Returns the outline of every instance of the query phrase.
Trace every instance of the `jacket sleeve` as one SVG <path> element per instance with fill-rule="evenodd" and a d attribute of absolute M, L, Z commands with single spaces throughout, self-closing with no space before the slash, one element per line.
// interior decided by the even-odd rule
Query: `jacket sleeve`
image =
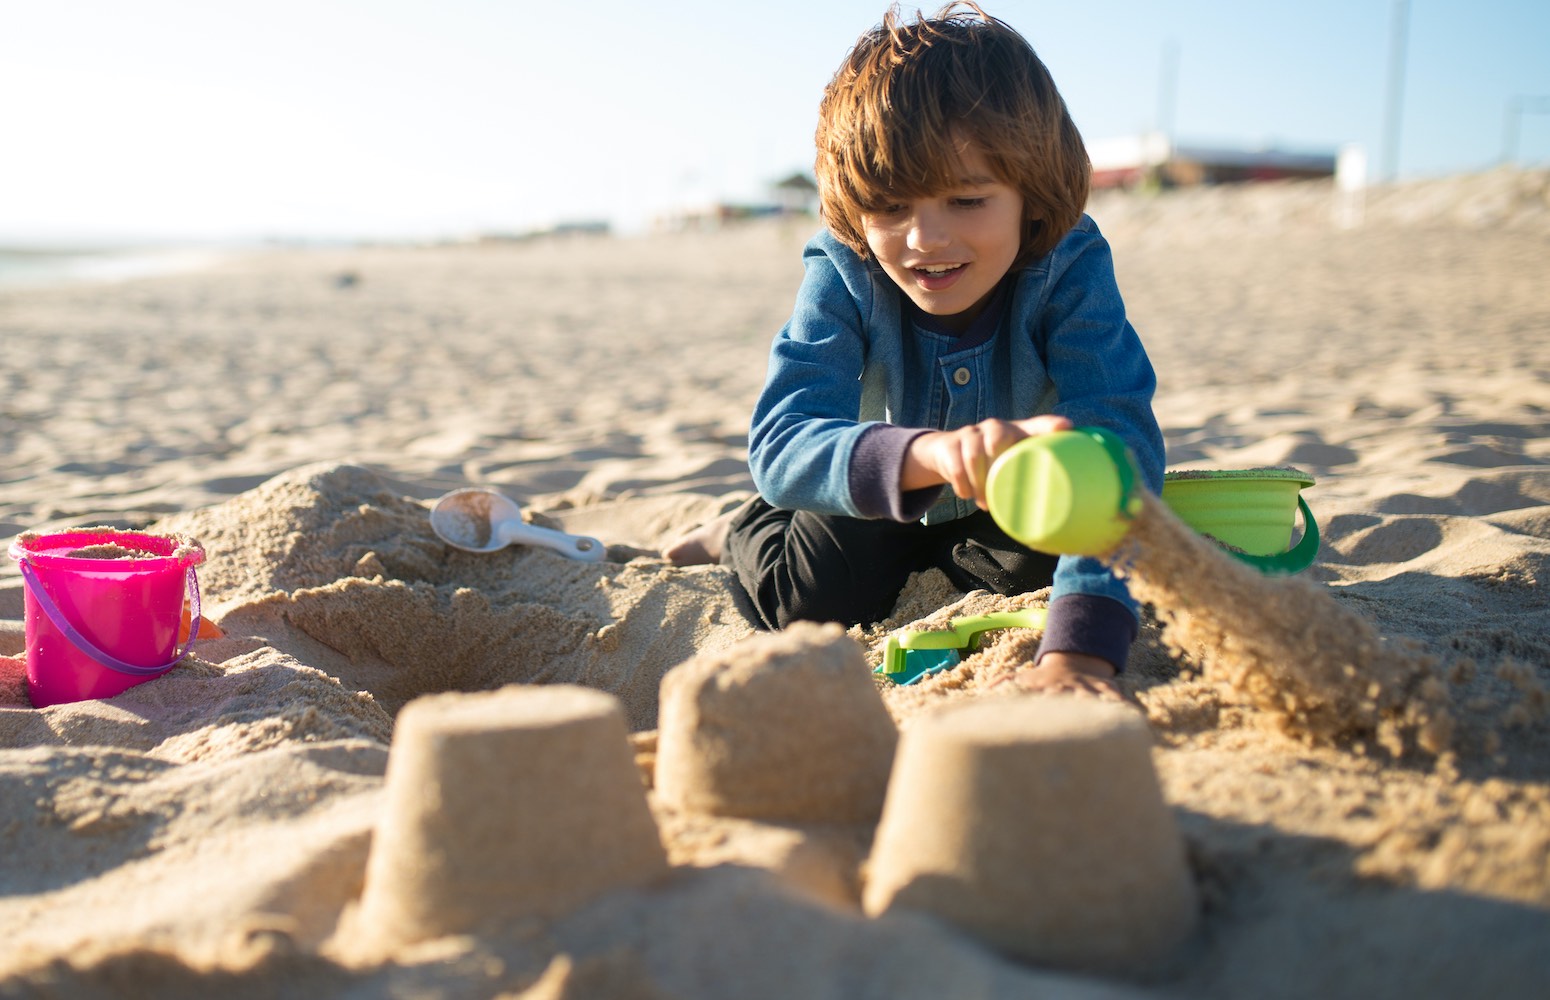
<path fill-rule="evenodd" d="M 867 354 L 863 306 L 870 289 L 852 288 L 818 238 L 804 250 L 804 276 L 791 318 L 773 341 L 765 384 L 755 406 L 750 433 L 749 464 L 757 490 L 773 507 L 862 517 L 851 495 L 847 473 L 857 441 L 874 422 L 859 422 L 863 371 Z"/>
<path fill-rule="evenodd" d="M 1058 397 L 1054 412 L 1070 419 L 1075 426 L 1099 426 L 1114 432 L 1131 448 L 1144 484 L 1155 493 L 1161 491 L 1165 459 L 1162 435 L 1151 406 L 1156 386 L 1155 373 L 1140 339 L 1126 315 L 1115 277 L 1109 246 L 1089 221 L 1082 224 L 1069 241 L 1069 254 L 1056 253 L 1048 279 L 1051 283 L 1037 334 L 1043 338 L 1042 352 Z M 1097 559 L 1067 556 L 1059 560 L 1051 603 L 1068 594 L 1085 594 L 1117 599 L 1135 614 L 1137 607 L 1123 583 Z"/>
<path fill-rule="evenodd" d="M 1113 270 L 1112 257 L 1106 240 L 1090 230 L 1066 265 L 1052 270 L 1050 288 L 1041 322 L 1042 353 L 1058 397 L 1054 412 L 1070 419 L 1075 426 L 1100 426 L 1117 434 L 1132 450 L 1144 483 L 1153 493 L 1162 490 L 1165 445 L 1151 405 L 1157 380 L 1145 348 L 1126 315 Z"/>

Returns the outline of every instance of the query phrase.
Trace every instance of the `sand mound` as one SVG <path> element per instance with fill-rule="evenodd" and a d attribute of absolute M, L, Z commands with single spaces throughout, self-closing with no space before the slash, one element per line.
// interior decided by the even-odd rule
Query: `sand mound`
<path fill-rule="evenodd" d="M 327 465 L 299 468 L 221 506 L 172 519 L 162 528 L 182 530 L 205 542 L 208 567 L 201 576 L 228 633 L 257 635 L 355 687 L 371 691 L 390 713 L 422 693 L 492 689 L 509 683 L 578 683 L 617 695 L 625 702 L 632 728 L 653 728 L 656 723 L 658 685 L 665 671 L 698 651 L 718 649 L 748 634 L 750 627 L 738 614 L 706 614 L 707 605 L 733 608 L 729 583 L 723 576 L 684 573 L 655 560 L 590 564 L 571 561 L 545 549 L 515 546 L 493 554 L 460 553 L 437 539 L 429 525 L 427 506 L 392 493 L 377 475 L 353 465 Z"/>
<path fill-rule="evenodd" d="M 617 699 L 585 687 L 520 685 L 478 694 L 445 693 L 416 700 L 401 713 L 389 762 L 386 809 L 373 841 L 360 908 L 346 936 L 354 947 L 385 958 L 409 943 L 491 929 L 526 917 L 557 917 L 615 889 L 661 880 L 667 873 L 666 857 L 629 749 L 622 710 Z"/>
<path fill-rule="evenodd" d="M 0 708 L 0 747 L 113 747 L 171 763 L 215 762 L 293 743 L 365 738 L 385 743 L 391 737 L 392 721 L 369 693 L 346 688 L 334 678 L 269 647 L 210 661 L 235 646 L 210 644 L 194 659 L 152 684 L 137 685 L 110 701 L 87 701 L 34 710 L 23 708 L 25 693 L 8 708 Z"/>
<path fill-rule="evenodd" d="M 1110 971 L 1155 965 L 1170 957 L 1196 926 L 1197 898 L 1176 826 L 1163 800 L 1151 763 L 1151 733 L 1141 716 L 1129 708 L 1085 698 L 1022 698 L 990 699 L 934 713 L 905 734 L 870 861 L 864 903 L 869 913 L 912 907 L 936 915 L 1009 953 L 1039 964 Z"/>
<path fill-rule="evenodd" d="M 896 732 L 870 679 L 861 648 L 837 627 L 798 623 L 784 633 L 695 658 L 671 671 L 663 681 L 663 719 L 658 743 L 655 786 L 665 803 L 675 808 L 718 815 L 802 823 L 874 823 L 881 810 L 896 739 Z"/>

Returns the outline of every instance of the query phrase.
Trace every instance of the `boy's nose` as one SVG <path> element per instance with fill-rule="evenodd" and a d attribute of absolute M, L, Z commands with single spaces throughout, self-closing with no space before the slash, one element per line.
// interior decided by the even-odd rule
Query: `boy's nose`
<path fill-rule="evenodd" d="M 928 252 L 946 245 L 950 238 L 943 221 L 937 213 L 927 212 L 916 212 L 911 219 L 906 238 L 908 247 L 917 252 Z"/>

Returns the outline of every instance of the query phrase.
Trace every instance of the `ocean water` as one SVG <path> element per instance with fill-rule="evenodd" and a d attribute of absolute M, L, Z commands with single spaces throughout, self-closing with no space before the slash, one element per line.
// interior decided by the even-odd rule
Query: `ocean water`
<path fill-rule="evenodd" d="M 232 254 L 230 250 L 185 247 L 125 248 L 62 248 L 0 247 L 0 291 L 65 284 L 107 282 L 191 270 L 208 266 Z"/>

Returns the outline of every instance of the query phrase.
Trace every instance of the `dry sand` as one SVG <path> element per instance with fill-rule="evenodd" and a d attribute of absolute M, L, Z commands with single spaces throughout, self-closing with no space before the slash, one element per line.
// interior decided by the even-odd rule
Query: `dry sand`
<path fill-rule="evenodd" d="M 0 536 L 101 524 L 184 532 L 203 542 L 205 611 L 227 631 L 170 674 L 111 700 L 30 710 L 20 678 L 22 591 L 13 563 L 0 573 L 0 996 L 278 995 L 746 997 L 1428 996 L 1533 995 L 1550 991 L 1550 600 L 1550 300 L 1550 174 L 1493 172 L 1370 191 L 1362 226 L 1336 228 L 1328 185 L 1307 184 L 1099 199 L 1092 209 L 1115 245 L 1120 284 L 1160 374 L 1157 409 L 1174 468 L 1298 467 L 1319 479 L 1307 494 L 1326 539 L 1318 563 L 1294 582 L 1235 581 L 1213 549 L 1135 572 L 1155 608 L 1122 685 L 1151 727 L 1159 788 L 1181 832 L 1202 910 L 1198 929 L 1170 961 L 1143 974 L 1039 969 L 917 912 L 865 917 L 860 904 L 873 825 L 710 814 L 649 794 L 671 870 L 664 880 L 609 892 L 565 913 L 373 952 L 356 914 L 375 833 L 389 807 L 384 777 L 396 712 L 421 695 L 564 682 L 617 695 L 643 777 L 654 777 L 659 684 L 673 666 L 775 656 L 755 642 L 721 568 L 672 569 L 655 554 L 667 538 L 746 497 L 745 418 L 799 277 L 800 222 L 644 239 L 274 253 L 193 274 L 1 294 Z M 535 548 L 482 556 L 448 549 L 429 531 L 428 500 L 461 485 L 496 485 L 541 523 L 603 538 L 610 561 L 584 565 Z M 955 670 L 881 697 L 905 732 L 922 714 L 1001 697 L 1038 636 L 1009 629 Z M 1043 601 L 961 594 L 930 573 L 915 581 L 888 622 L 850 630 L 874 663 L 888 629 Z M 525 819 L 524 802 L 493 798 L 487 808 Z M 814 644 L 814 662 L 833 663 L 832 636 Z M 790 707 L 774 727 L 813 724 Z"/>

